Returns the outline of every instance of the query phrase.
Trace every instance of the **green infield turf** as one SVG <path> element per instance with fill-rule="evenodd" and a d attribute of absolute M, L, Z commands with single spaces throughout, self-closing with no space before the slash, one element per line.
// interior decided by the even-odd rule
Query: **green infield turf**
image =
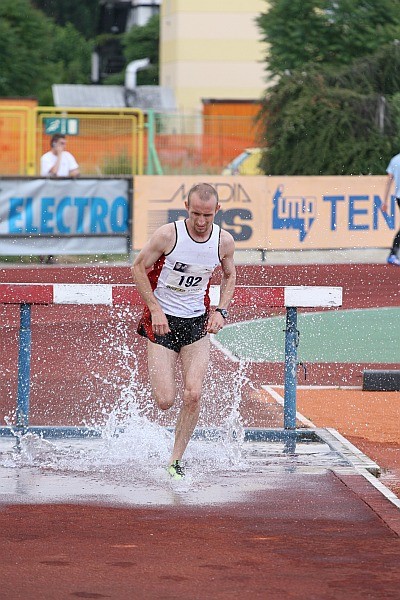
<path fill-rule="evenodd" d="M 298 313 L 299 342 L 298 353 L 299 360 L 313 362 L 400 363 L 400 308 L 385 308 L 372 309 L 336 310 L 314 313 Z M 259 362 L 280 362 L 284 360 L 284 341 L 285 315 L 230 325 L 226 326 L 215 338 L 223 348 L 241 359 Z"/>

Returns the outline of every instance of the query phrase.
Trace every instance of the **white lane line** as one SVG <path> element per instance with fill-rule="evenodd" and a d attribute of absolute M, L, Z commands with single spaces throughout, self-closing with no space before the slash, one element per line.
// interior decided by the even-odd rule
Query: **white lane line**
<path fill-rule="evenodd" d="M 211 334 L 210 337 L 211 343 L 222 353 L 229 359 L 233 362 L 240 362 L 240 359 L 221 344 L 216 338 L 214 334 Z"/>
<path fill-rule="evenodd" d="M 277 391 L 272 388 L 272 386 L 267 385 L 263 385 L 260 387 L 269 393 L 281 406 L 284 406 L 284 399 Z M 307 426 L 311 428 L 316 428 L 316 425 L 311 421 L 302 415 L 300 412 L 296 411 L 296 418 L 302 423 Z"/>
<path fill-rule="evenodd" d="M 395 493 L 390 490 L 389 488 L 376 478 L 373 474 L 369 473 L 365 468 L 356 467 L 356 470 L 376 488 L 383 495 L 392 503 L 398 508 L 400 508 L 400 500 Z"/>
<path fill-rule="evenodd" d="M 306 390 L 326 390 L 330 389 L 343 390 L 362 390 L 362 386 L 358 386 L 330 385 L 321 385 L 316 384 L 312 385 L 297 385 L 296 388 Z M 273 388 L 284 389 L 284 385 L 280 384 L 273 384 Z"/>

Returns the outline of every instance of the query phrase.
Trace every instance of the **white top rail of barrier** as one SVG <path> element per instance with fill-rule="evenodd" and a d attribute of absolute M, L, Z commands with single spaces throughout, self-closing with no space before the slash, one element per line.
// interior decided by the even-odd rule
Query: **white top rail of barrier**
<path fill-rule="evenodd" d="M 143 305 L 143 302 L 134 284 L 65 284 L 35 283 L 0 283 L 0 304 L 41 304 L 106 305 L 110 306 L 127 305 Z M 342 287 L 306 286 L 236 286 L 234 295 L 233 304 L 238 306 L 267 307 L 338 307 L 342 305 Z M 210 286 L 210 303 L 215 306 L 219 300 L 219 286 Z"/>

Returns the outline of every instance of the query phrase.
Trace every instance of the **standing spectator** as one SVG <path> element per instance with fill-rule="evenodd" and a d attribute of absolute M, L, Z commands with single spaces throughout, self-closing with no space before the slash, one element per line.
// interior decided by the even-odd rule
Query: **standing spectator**
<path fill-rule="evenodd" d="M 65 149 L 67 142 L 64 134 L 54 134 L 50 141 L 51 150 L 42 155 L 40 162 L 40 175 L 44 177 L 78 177 L 80 173 L 79 170 L 79 166 L 74 156 Z M 46 256 L 40 255 L 39 259 L 41 263 L 45 262 L 49 264 L 53 264 L 53 255 Z"/>
<path fill-rule="evenodd" d="M 395 195 L 398 206 L 400 209 L 400 152 L 391 159 L 387 168 L 388 176 L 382 209 L 385 212 L 387 212 L 388 204 L 388 200 L 393 181 L 395 182 Z M 388 264 L 400 266 L 400 260 L 398 256 L 398 252 L 400 247 L 400 228 L 394 238 L 390 253 L 387 259 Z"/>
<path fill-rule="evenodd" d="M 41 156 L 40 163 L 40 175 L 44 177 L 75 177 L 79 176 L 79 166 L 73 155 L 65 149 L 67 142 L 64 134 L 56 134 L 52 136 L 50 144 L 52 149 Z"/>

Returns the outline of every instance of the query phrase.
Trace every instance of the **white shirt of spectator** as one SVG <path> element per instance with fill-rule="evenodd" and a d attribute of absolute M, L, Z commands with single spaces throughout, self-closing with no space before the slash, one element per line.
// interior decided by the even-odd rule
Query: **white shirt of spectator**
<path fill-rule="evenodd" d="M 74 157 L 71 153 L 67 151 L 63 151 L 61 156 L 61 160 L 59 168 L 57 172 L 57 177 L 68 177 L 71 171 L 80 168 Z M 50 169 L 54 166 L 57 161 L 57 156 L 51 150 L 42 156 L 40 162 L 40 175 L 45 177 L 50 175 Z"/>

